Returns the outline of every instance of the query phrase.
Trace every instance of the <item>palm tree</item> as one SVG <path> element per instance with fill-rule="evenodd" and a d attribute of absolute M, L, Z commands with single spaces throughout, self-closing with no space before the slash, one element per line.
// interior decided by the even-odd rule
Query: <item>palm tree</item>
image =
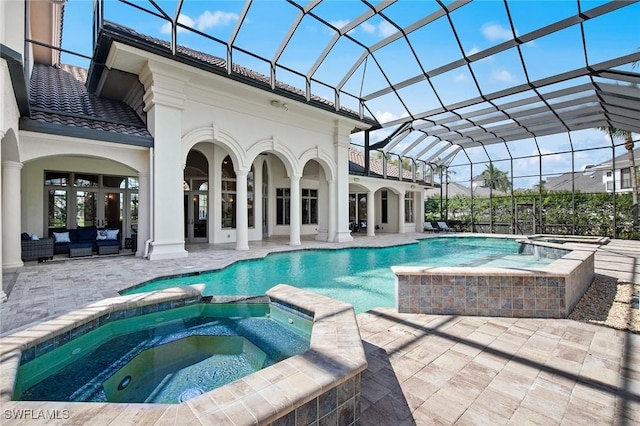
<path fill-rule="evenodd" d="M 434 161 L 435 165 L 433 168 L 434 174 L 439 174 L 440 186 L 440 207 L 441 219 L 446 220 L 448 219 L 448 184 L 450 179 L 456 172 L 449 169 L 449 167 L 441 163 L 440 157 L 437 157 Z M 447 209 L 443 214 L 443 199 L 447 199 Z M 444 186 L 445 194 L 443 194 L 443 188 Z M 443 180 L 446 178 L 446 181 Z"/>
<path fill-rule="evenodd" d="M 633 226 L 634 230 L 637 229 L 639 221 L 638 216 L 638 189 L 637 170 L 635 165 L 634 150 L 634 144 L 631 132 L 626 130 L 619 129 L 612 126 L 607 127 L 598 127 L 598 129 L 609 133 L 612 139 L 617 138 L 624 137 L 625 142 L 624 146 L 627 151 L 630 168 L 632 191 L 632 199 L 633 203 L 632 212 Z"/>
<path fill-rule="evenodd" d="M 491 188 L 506 192 L 511 188 L 511 183 L 508 176 L 508 173 L 501 170 L 497 168 L 491 163 L 486 165 L 486 169 L 482 172 L 480 176 L 484 179 L 485 185 Z"/>

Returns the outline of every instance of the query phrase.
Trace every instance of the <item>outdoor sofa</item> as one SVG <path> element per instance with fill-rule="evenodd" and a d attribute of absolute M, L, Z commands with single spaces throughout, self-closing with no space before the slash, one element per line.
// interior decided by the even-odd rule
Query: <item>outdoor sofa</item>
<path fill-rule="evenodd" d="M 79 227 L 75 229 L 50 229 L 50 237 L 54 239 L 54 254 L 63 254 L 68 253 L 69 257 L 88 256 L 96 253 L 99 255 L 119 253 L 121 245 L 121 234 L 118 229 L 99 229 L 94 226 L 87 227 Z"/>

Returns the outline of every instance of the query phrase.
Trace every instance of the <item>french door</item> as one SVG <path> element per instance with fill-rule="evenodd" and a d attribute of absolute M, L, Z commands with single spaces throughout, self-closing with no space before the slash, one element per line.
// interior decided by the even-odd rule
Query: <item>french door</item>
<path fill-rule="evenodd" d="M 185 243 L 204 243 L 208 242 L 208 193 L 205 191 L 185 191 L 184 196 L 185 228 Z"/>

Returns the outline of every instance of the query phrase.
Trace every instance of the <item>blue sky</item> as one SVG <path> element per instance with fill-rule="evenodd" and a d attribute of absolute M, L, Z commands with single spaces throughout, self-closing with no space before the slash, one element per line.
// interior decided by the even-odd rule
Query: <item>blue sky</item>
<path fill-rule="evenodd" d="M 402 38 L 377 50 L 376 44 L 398 31 L 393 22 L 404 28 L 441 9 L 435 1 L 400 0 L 381 11 L 389 19 L 376 15 L 352 29 L 348 34 L 357 42 L 341 37 L 314 73 L 313 78 L 327 84 L 312 81 L 312 93 L 333 100 L 332 86 L 338 84 L 366 50 L 361 45 L 374 49 L 373 57 L 363 61 L 343 87 L 342 105 L 357 111 L 357 102 L 347 94 L 366 95 L 437 68 L 468 55 L 476 53 L 530 32 L 577 14 L 579 5 L 584 14 L 607 1 L 540 1 L 510 0 L 506 9 L 503 1 L 493 0 L 475 1 L 450 13 L 452 24 L 444 16 L 407 35 L 408 41 Z M 582 26 L 573 26 L 525 44 L 521 48 L 522 60 L 517 49 L 509 49 L 470 64 L 483 95 L 530 81 L 534 81 L 637 51 L 640 47 L 640 4 L 635 4 L 588 21 Z M 253 2 L 234 43 L 233 59 L 237 63 L 267 75 L 271 59 L 277 62 L 277 78 L 299 88 L 305 88 L 305 79 L 288 71 L 288 67 L 305 74 L 310 72 L 336 32 L 313 17 L 306 16 L 295 29 L 290 43 L 280 51 L 282 42 L 299 14 L 297 7 L 280 0 L 259 0 Z M 367 102 L 372 115 L 384 122 L 439 107 L 439 102 L 450 104 L 480 95 L 470 70 L 463 66 L 434 77 L 431 81 L 436 91 L 423 80 L 400 90 L 401 100 L 392 92 Z M 221 41 L 217 43 L 186 30 L 178 30 L 179 44 L 225 58 L 226 47 L 245 5 L 244 1 L 211 1 L 185 0 L 178 21 Z M 92 2 L 87 0 L 69 0 L 65 9 L 63 48 L 91 55 Z M 170 27 L 167 21 L 112 0 L 106 0 L 105 18 L 158 38 L 170 41 Z M 339 30 L 369 9 L 362 2 L 353 0 L 331 0 L 320 3 L 312 12 Z M 574 147 L 611 146 L 600 132 L 586 130 L 571 136 Z M 544 153 L 570 148 L 567 135 L 538 140 Z M 610 159 L 604 150 L 587 155 L 576 154 L 576 169 Z M 535 154 L 531 143 L 509 143 L 509 149 L 515 157 Z M 558 156 L 558 160 L 547 159 L 544 168 L 550 172 L 568 171 L 566 161 Z M 170 17 L 176 12 L 176 0 L 157 1 Z M 492 159 L 509 157 L 503 145 L 490 148 Z M 87 62 L 64 55 L 63 62 L 87 66 Z M 475 161 L 487 161 L 483 149 L 473 155 Z M 374 140 L 384 138 L 392 128 L 373 135 Z M 152 5 L 145 1 L 135 1 L 139 5 L 151 9 Z M 467 161 L 465 156 L 458 155 L 454 162 Z M 265 60 L 245 54 L 242 50 L 250 51 Z M 547 90 L 559 90 L 563 84 L 556 84 Z M 587 46 L 586 55 L 582 48 L 583 34 Z M 409 137 L 398 149 L 412 143 Z M 354 143 L 361 141 L 361 136 L 355 136 Z M 302 7 L 307 1 L 296 1 Z"/>

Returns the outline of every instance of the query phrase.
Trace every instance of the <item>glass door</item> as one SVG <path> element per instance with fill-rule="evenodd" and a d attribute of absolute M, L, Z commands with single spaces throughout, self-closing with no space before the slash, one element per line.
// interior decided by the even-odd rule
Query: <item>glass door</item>
<path fill-rule="evenodd" d="M 98 226 L 98 213 L 97 204 L 98 194 L 94 191 L 76 190 L 76 210 L 75 214 L 76 222 L 76 227 Z"/>
<path fill-rule="evenodd" d="M 185 242 L 190 243 L 202 243 L 208 241 L 208 193 L 200 191 L 189 191 L 184 194 L 185 220 Z"/>
<path fill-rule="evenodd" d="M 119 229 L 122 236 L 123 231 L 124 206 L 124 193 L 119 191 L 110 191 L 104 193 L 103 198 L 104 205 L 103 206 L 102 216 L 99 218 L 100 226 L 111 229 Z"/>

